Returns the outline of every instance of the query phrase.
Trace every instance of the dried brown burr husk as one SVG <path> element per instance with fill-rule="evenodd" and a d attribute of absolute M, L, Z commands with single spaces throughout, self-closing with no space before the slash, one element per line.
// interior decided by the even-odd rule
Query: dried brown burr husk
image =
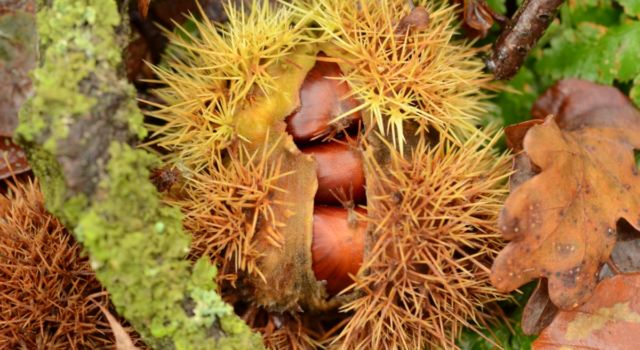
<path fill-rule="evenodd" d="M 80 246 L 58 220 L 46 211 L 38 184 L 30 180 L 20 182 L 6 179 L 7 193 L 0 193 L 0 306 L 0 349 L 112 349 L 115 345 L 115 340 L 110 326 L 101 308 L 109 310 L 114 314 L 107 292 L 98 281 L 90 265 L 88 257 L 83 254 Z M 138 340 L 138 346 L 144 348 L 137 335 L 131 328 L 127 328 L 131 337 Z"/>

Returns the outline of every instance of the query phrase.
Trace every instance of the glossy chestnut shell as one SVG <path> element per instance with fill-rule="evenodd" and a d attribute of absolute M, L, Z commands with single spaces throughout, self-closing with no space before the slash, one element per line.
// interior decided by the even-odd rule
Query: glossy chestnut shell
<path fill-rule="evenodd" d="M 287 132 L 292 135 L 296 143 L 306 142 L 328 134 L 333 130 L 347 128 L 360 119 L 360 114 L 356 112 L 332 124 L 329 123 L 336 118 L 358 106 L 357 101 L 350 96 L 350 89 L 347 84 L 341 81 L 342 73 L 337 63 L 318 60 L 315 65 L 308 73 L 302 85 L 300 92 L 300 107 L 291 115 L 287 119 Z M 319 55 L 321 59 L 325 55 Z"/>
<path fill-rule="evenodd" d="M 346 144 L 337 142 L 327 142 L 301 149 L 304 153 L 313 155 L 317 165 L 318 188 L 315 198 L 316 203 L 340 205 L 340 202 L 336 196 L 342 192 L 346 197 L 346 199 L 353 199 L 355 203 L 363 203 L 366 201 L 365 184 L 365 178 L 361 156 L 359 152 Z"/>
<path fill-rule="evenodd" d="M 319 205 L 314 207 L 312 251 L 313 269 L 317 280 L 326 282 L 326 289 L 329 294 L 335 295 L 350 285 L 353 281 L 350 275 L 355 275 L 362 264 L 364 248 L 364 241 L 367 225 L 365 221 L 355 219 L 355 213 L 350 214 L 348 209 Z M 357 212 L 364 214 L 364 210 L 357 208 Z"/>

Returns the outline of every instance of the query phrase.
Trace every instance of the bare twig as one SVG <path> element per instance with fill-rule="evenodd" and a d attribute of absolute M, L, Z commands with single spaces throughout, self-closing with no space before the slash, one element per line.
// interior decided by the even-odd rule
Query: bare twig
<path fill-rule="evenodd" d="M 504 29 L 502 33 L 496 42 L 491 56 L 486 63 L 488 68 L 498 80 L 505 80 L 511 78 L 518 70 L 524 61 L 529 52 L 535 45 L 547 28 L 555 16 L 558 8 L 565 0 L 525 0 L 514 16 L 512 20 Z"/>

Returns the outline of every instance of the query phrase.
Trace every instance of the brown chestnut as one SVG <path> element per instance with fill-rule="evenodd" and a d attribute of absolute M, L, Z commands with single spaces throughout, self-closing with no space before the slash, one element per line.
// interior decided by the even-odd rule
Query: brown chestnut
<path fill-rule="evenodd" d="M 364 239 L 367 225 L 365 221 L 356 219 L 353 212 L 350 218 L 349 210 L 337 207 L 321 206 L 315 206 L 314 211 L 313 229 L 312 252 L 313 270 L 317 280 L 325 281 L 328 294 L 335 295 L 350 285 L 353 281 L 349 275 L 355 275 L 362 264 L 364 249 Z M 362 214 L 366 213 L 363 209 L 354 209 Z"/>
<path fill-rule="evenodd" d="M 360 119 L 360 114 L 356 112 L 330 125 L 329 123 L 337 117 L 357 107 L 357 101 L 350 96 L 350 90 L 347 84 L 337 79 L 343 75 L 337 63 L 317 61 L 315 65 L 308 73 L 302 85 L 300 92 L 300 107 L 291 115 L 287 119 L 287 132 L 292 135 L 296 143 L 303 142 L 328 134 L 335 129 L 346 129 L 356 121 Z"/>
<path fill-rule="evenodd" d="M 351 148 L 349 145 L 337 142 L 329 142 L 303 148 L 302 152 L 313 155 L 315 159 L 317 166 L 318 189 L 315 197 L 316 202 L 326 204 L 341 204 L 336 196 L 342 193 L 349 199 L 353 199 L 355 203 L 363 203 L 366 199 L 365 186 L 365 179 L 362 161 L 360 154 L 357 150 Z"/>

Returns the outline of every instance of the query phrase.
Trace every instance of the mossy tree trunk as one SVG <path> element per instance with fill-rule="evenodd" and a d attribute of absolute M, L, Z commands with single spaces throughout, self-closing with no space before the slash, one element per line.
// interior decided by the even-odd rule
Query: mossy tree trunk
<path fill-rule="evenodd" d="M 123 78 L 122 49 L 127 42 L 127 25 L 120 15 L 126 12 L 127 2 L 120 4 L 112 0 L 40 0 L 37 14 L 40 60 L 33 74 L 34 93 L 21 110 L 17 138 L 27 151 L 32 167 L 42 186 L 49 210 L 58 217 L 70 228 L 89 254 L 98 278 L 108 290 L 118 310 L 142 334 L 149 347 L 160 349 L 253 349 L 262 347 L 260 337 L 252 332 L 215 293 L 215 268 L 203 259 L 193 265 L 185 259 L 189 246 L 189 235 L 182 230 L 180 210 L 163 205 L 154 186 L 148 181 L 149 167 L 158 163 L 156 158 L 142 150 L 133 149 L 131 145 L 146 135 L 141 114 L 136 105 L 134 88 Z"/>

